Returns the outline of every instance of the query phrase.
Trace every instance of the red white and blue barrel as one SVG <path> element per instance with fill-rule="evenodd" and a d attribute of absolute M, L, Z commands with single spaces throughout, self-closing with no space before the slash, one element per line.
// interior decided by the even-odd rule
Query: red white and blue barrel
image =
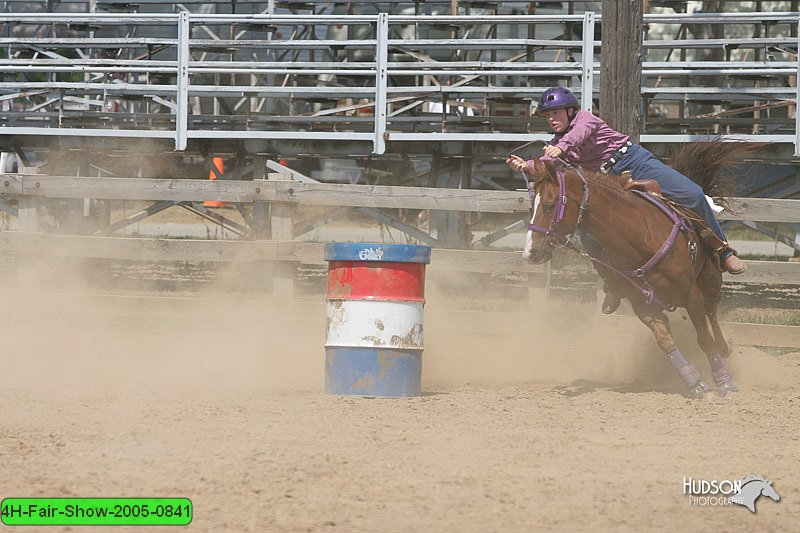
<path fill-rule="evenodd" d="M 423 342 L 423 320 L 425 267 L 430 261 L 430 247 L 414 245 L 359 243 L 330 243 L 325 245 L 324 256 L 329 265 L 327 296 L 327 327 L 325 377 L 325 391 L 332 394 L 390 397 L 416 396 L 420 394 Z"/>

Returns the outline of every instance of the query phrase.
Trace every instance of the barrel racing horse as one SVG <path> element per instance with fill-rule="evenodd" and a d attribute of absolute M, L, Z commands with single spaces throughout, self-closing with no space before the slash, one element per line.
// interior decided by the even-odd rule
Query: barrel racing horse
<path fill-rule="evenodd" d="M 702 398 L 711 392 L 711 388 L 681 353 L 671 333 L 669 320 L 665 312 L 680 307 L 685 308 L 696 331 L 698 344 L 707 356 L 720 397 L 738 390 L 723 359 L 730 355 L 732 349 L 724 337 L 718 321 L 717 309 L 721 296 L 722 275 L 717 257 L 704 246 L 691 223 L 674 212 L 651 193 L 623 188 L 627 178 L 583 171 L 566 165 L 559 171 L 550 163 L 535 159 L 530 171 L 531 215 L 524 255 L 531 263 L 540 264 L 550 260 L 555 246 L 575 247 L 572 243 L 573 233 L 579 229 L 586 231 L 606 249 L 604 259 L 588 256 L 598 271 L 614 280 L 622 293 L 629 301 L 635 314 L 653 333 L 657 343 L 686 385 L 691 397 Z M 691 154 L 695 161 L 717 161 L 712 169 L 705 168 L 702 180 L 698 181 L 707 193 L 718 193 L 730 156 L 742 153 L 742 149 L 734 143 L 693 143 Z"/>

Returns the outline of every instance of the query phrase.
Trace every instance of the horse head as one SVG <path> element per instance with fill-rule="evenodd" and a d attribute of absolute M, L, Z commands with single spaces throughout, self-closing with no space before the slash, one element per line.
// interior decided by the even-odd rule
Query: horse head
<path fill-rule="evenodd" d="M 523 257 L 534 264 L 541 264 L 551 259 L 554 246 L 566 243 L 566 236 L 575 231 L 577 224 L 577 209 L 567 209 L 566 192 L 566 183 L 564 175 L 556 171 L 552 164 L 534 158 L 533 165 L 529 165 L 529 173 L 532 177 L 533 196 L 531 202 L 531 215 Z"/>
<path fill-rule="evenodd" d="M 746 506 L 751 512 L 756 513 L 756 500 L 762 495 L 769 497 L 775 501 L 779 501 L 780 497 L 776 490 L 772 487 L 772 482 L 763 478 L 762 476 L 748 476 L 740 479 L 741 489 L 737 495 L 731 497 L 731 502 L 736 504 Z"/>
<path fill-rule="evenodd" d="M 767 480 L 764 485 L 761 486 L 761 494 L 770 498 L 775 501 L 780 501 L 780 496 L 777 492 L 772 485 L 772 482 Z"/>

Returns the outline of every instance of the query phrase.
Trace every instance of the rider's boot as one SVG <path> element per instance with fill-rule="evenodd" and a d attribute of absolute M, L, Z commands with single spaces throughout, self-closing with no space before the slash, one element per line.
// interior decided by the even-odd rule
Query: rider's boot
<path fill-rule="evenodd" d="M 609 284 L 608 281 L 604 281 L 604 286 L 605 296 L 602 305 L 602 312 L 605 314 L 613 314 L 619 307 L 621 303 L 621 296 L 617 288 L 613 284 Z"/>
<path fill-rule="evenodd" d="M 721 239 L 708 228 L 704 227 L 699 230 L 699 235 L 706 245 L 710 247 L 719 258 L 721 270 L 726 271 L 733 275 L 739 275 L 746 271 L 747 267 L 745 263 L 737 257 L 736 251 L 729 246 L 727 242 Z"/>
<path fill-rule="evenodd" d="M 721 261 L 723 269 L 733 275 L 737 275 L 741 274 L 747 270 L 747 265 L 730 250 L 721 256 Z"/>

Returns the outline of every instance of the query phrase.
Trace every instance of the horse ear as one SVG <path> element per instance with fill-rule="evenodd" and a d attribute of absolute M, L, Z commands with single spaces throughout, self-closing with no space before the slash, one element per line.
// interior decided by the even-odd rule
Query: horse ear
<path fill-rule="evenodd" d="M 556 181 L 556 177 L 557 175 L 556 170 L 553 164 L 548 161 L 543 162 L 546 172 L 547 179 L 551 181 Z"/>
<path fill-rule="evenodd" d="M 532 176 L 538 179 L 542 179 L 547 177 L 547 171 L 545 165 L 539 158 L 532 158 L 533 168 L 529 168 Z"/>

